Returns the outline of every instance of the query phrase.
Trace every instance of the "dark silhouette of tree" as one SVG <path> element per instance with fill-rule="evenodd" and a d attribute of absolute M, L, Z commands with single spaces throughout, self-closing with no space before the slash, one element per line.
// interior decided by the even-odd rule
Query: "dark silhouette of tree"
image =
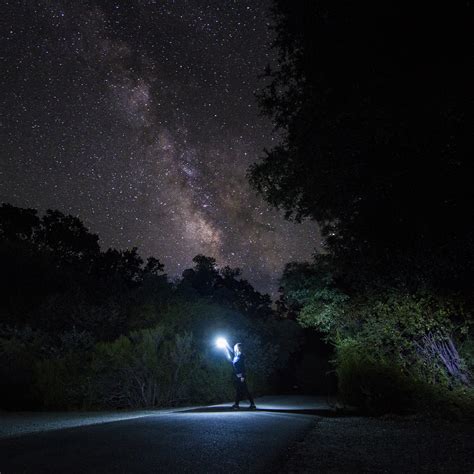
<path fill-rule="evenodd" d="M 59 211 L 55 210 L 47 210 L 41 221 L 40 227 L 36 233 L 34 239 L 41 248 L 45 248 L 49 250 L 54 254 L 56 258 L 63 262 L 78 260 L 84 260 L 97 255 L 100 250 L 98 242 L 98 235 L 90 233 L 79 218 L 71 215 L 65 215 Z"/>
<path fill-rule="evenodd" d="M 233 308 L 245 314 L 261 318 L 274 314 L 271 308 L 271 299 L 269 295 L 262 294 L 255 290 L 249 282 L 241 277 L 242 273 L 239 268 L 231 268 L 227 266 L 219 269 L 214 258 L 202 255 L 198 255 L 192 259 L 196 266 L 191 269 L 186 269 L 183 273 L 179 288 L 180 292 L 190 292 L 201 297 L 206 297 L 213 301 Z"/>
<path fill-rule="evenodd" d="M 355 3 L 327 0 L 285 2 L 274 0 L 276 42 L 279 57 L 277 67 L 266 71 L 267 85 L 258 98 L 263 112 L 272 118 L 283 140 L 250 169 L 250 180 L 270 203 L 284 210 L 288 218 L 317 220 L 321 226 L 329 249 L 354 268 L 362 270 L 364 265 L 386 274 L 424 273 L 423 279 L 438 281 L 438 286 L 471 287 L 474 253 L 471 161 L 474 151 L 472 135 L 474 97 L 472 93 L 473 13 L 467 2 L 409 3 L 396 1 Z"/>
<path fill-rule="evenodd" d="M 299 346 L 300 329 L 295 322 L 277 320 L 269 296 L 260 294 L 241 275 L 240 269 L 219 268 L 214 258 L 198 254 L 193 260 L 194 267 L 183 271 L 183 278 L 170 282 L 159 259 L 154 257 L 142 258 L 137 248 L 100 250 L 97 235 L 90 232 L 79 218 L 51 210 L 39 218 L 36 210 L 18 208 L 6 204 L 0 207 L 0 358 L 0 408 L 61 408 L 160 405 L 194 400 L 198 402 L 215 401 L 228 396 L 228 364 L 215 356 L 213 344 L 208 339 L 221 329 L 239 339 L 245 339 L 249 351 L 254 351 L 258 386 L 265 387 Z M 151 391 L 144 397 L 144 383 Z"/>
<path fill-rule="evenodd" d="M 37 211 L 33 209 L 23 209 L 15 207 L 7 203 L 3 203 L 0 209 L 0 239 L 10 241 L 9 242 L 31 240 L 33 233 L 38 231 L 40 223 L 40 220 L 37 215 Z"/>
<path fill-rule="evenodd" d="M 98 278 L 107 280 L 113 278 L 121 281 L 131 286 L 140 281 L 142 274 L 142 270 L 143 260 L 138 253 L 137 247 L 133 247 L 132 249 L 122 250 L 111 248 L 102 253 L 95 263 L 94 272 Z"/>
<path fill-rule="evenodd" d="M 257 316 L 262 319 L 274 314 L 271 308 L 271 297 L 267 294 L 262 294 L 254 289 L 252 285 L 246 280 L 241 277 L 241 270 L 237 268 L 231 268 L 227 266 L 220 270 L 220 284 L 217 293 L 217 297 L 221 296 L 224 300 L 225 299 L 237 309 L 245 314 Z"/>
<path fill-rule="evenodd" d="M 49 209 L 40 219 L 36 210 L 19 208 L 4 203 L 0 208 L 0 261 L 1 265 L 0 308 L 3 317 L 0 324 L 24 324 L 57 335 L 74 327 L 94 334 L 94 337 L 104 340 L 119 336 L 126 328 L 126 313 L 137 300 L 159 302 L 171 290 L 164 271 L 164 267 L 158 259 L 149 256 L 145 265 L 136 248 L 124 250 L 110 249 L 101 252 L 98 243 L 98 236 L 87 229 L 79 218 Z"/>
<path fill-rule="evenodd" d="M 201 296 L 211 296 L 213 291 L 219 280 L 219 273 L 217 269 L 216 259 L 199 254 L 192 259 L 195 264 L 194 268 L 185 270 L 182 275 L 183 279 L 181 284 L 182 286 L 191 288 Z"/>
<path fill-rule="evenodd" d="M 160 275 L 164 270 L 164 264 L 161 263 L 157 258 L 153 257 L 147 257 L 147 262 L 143 270 L 143 275 L 147 275 L 156 276 Z"/>

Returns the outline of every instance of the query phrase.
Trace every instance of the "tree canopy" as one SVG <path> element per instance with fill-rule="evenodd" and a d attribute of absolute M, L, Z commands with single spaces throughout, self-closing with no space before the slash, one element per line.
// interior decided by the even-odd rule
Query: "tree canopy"
<path fill-rule="evenodd" d="M 368 263 L 399 268 L 402 272 L 424 269 L 424 278 L 442 281 L 442 285 L 466 286 L 474 262 L 471 158 L 474 154 L 472 134 L 474 96 L 472 92 L 473 11 L 467 2 L 412 3 L 395 1 L 354 3 L 338 0 L 294 1 L 274 0 L 275 47 L 278 54 L 277 66 L 266 70 L 267 85 L 259 95 L 262 111 L 273 120 L 282 140 L 249 170 L 250 180 L 270 203 L 284 210 L 288 218 L 318 220 L 330 250 L 357 266 Z M 437 256 L 436 265 L 432 260 L 433 251 Z"/>
<path fill-rule="evenodd" d="M 471 162 L 473 154 L 474 96 L 472 92 L 474 43 L 472 6 L 465 2 L 350 2 L 342 0 L 273 0 L 276 63 L 264 72 L 265 85 L 258 95 L 262 112 L 272 119 L 280 141 L 249 169 L 250 181 L 269 203 L 284 211 L 288 220 L 316 219 L 322 231 L 325 249 L 314 256 L 313 262 L 288 262 L 281 278 L 281 297 L 277 303 L 281 313 L 316 331 L 335 346 L 334 364 L 341 398 L 354 406 L 379 411 L 435 408 L 438 399 L 457 406 L 472 407 L 472 319 L 474 280 L 474 222 Z"/>
<path fill-rule="evenodd" d="M 267 390 L 275 376 L 299 346 L 301 331 L 296 322 L 281 320 L 271 306 L 271 298 L 256 291 L 237 268 L 219 267 L 213 257 L 198 254 L 193 260 L 193 266 L 171 281 L 164 272 L 164 265 L 153 255 L 144 260 L 136 247 L 128 249 L 100 249 L 97 235 L 89 231 L 80 218 L 50 209 L 41 217 L 35 209 L 23 209 L 5 203 L 0 208 L 0 357 L 0 407 L 30 408 L 35 407 L 54 408 L 155 406 L 189 402 L 221 401 L 230 397 L 231 386 L 229 382 L 230 367 L 223 354 L 215 352 L 214 336 L 225 333 L 232 342 L 243 341 L 250 356 L 250 373 L 254 372 L 253 386 L 257 392 Z"/>

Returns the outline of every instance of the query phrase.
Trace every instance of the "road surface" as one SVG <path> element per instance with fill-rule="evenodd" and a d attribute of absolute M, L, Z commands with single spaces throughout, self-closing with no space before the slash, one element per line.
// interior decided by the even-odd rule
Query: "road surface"
<path fill-rule="evenodd" d="M 133 473 L 212 472 L 221 473 L 263 472 L 275 469 L 285 458 L 289 447 L 303 438 L 316 423 L 317 415 L 327 414 L 330 409 L 322 398 L 296 397 L 267 397 L 257 400 L 258 409 L 254 411 L 233 411 L 222 405 L 182 411 L 158 413 L 122 420 L 23 435 L 0 440 L 0 474 L 27 473 Z"/>

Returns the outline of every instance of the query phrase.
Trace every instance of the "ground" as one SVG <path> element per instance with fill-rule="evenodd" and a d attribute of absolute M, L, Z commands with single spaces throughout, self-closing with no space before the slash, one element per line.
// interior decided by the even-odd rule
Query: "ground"
<path fill-rule="evenodd" d="M 287 460 L 280 472 L 297 473 L 460 473 L 472 474 L 474 470 L 474 431 L 471 424 L 421 418 L 387 417 L 378 418 L 356 417 L 318 418 L 316 425 L 302 441 L 293 445 Z"/>
<path fill-rule="evenodd" d="M 258 411 L 231 411 L 230 404 L 186 409 L 143 412 L 70 414 L 30 414 L 2 416 L 0 437 L 0 470 L 1 474 L 20 473 L 67 473 L 224 472 L 466 472 L 473 473 L 474 437 L 472 427 L 461 423 L 431 422 L 421 419 L 342 417 L 333 411 L 325 399 L 310 397 L 265 397 L 257 400 Z M 63 428 L 58 430 L 62 416 Z M 42 423 L 46 431 L 39 431 Z"/>

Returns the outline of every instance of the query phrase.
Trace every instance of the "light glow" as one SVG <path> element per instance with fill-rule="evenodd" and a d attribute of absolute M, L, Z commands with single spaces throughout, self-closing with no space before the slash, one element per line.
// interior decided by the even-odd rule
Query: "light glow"
<path fill-rule="evenodd" d="M 226 349 L 224 348 L 228 347 L 228 344 L 226 339 L 222 337 L 220 337 L 216 339 L 216 346 L 221 349 Z"/>

